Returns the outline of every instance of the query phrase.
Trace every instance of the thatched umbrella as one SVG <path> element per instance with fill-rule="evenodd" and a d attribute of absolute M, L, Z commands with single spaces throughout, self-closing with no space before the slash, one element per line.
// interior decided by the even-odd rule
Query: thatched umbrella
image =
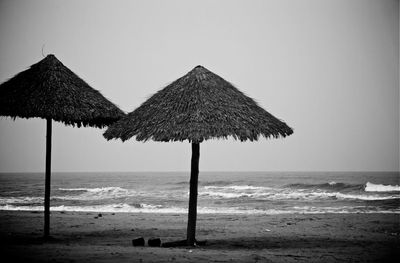
<path fill-rule="evenodd" d="M 107 139 L 119 138 L 123 141 L 135 136 L 137 141 L 146 141 L 150 139 L 157 141 L 181 141 L 188 140 L 192 145 L 192 152 L 190 185 L 189 208 L 186 245 L 195 245 L 195 235 L 197 208 L 198 171 L 200 143 L 205 140 L 213 138 L 226 138 L 230 136 L 241 141 L 253 141 L 258 139 L 260 135 L 267 138 L 272 137 L 287 136 L 293 133 L 290 127 L 263 109 L 252 99 L 245 95 L 224 79 L 201 66 L 197 66 L 188 73 L 156 93 L 135 110 L 109 127 L 103 135 Z"/>
<path fill-rule="evenodd" d="M 101 128 L 109 125 L 125 115 L 121 110 L 103 96 L 61 63 L 54 55 L 48 55 L 47 57 L 0 85 L 0 116 L 8 116 L 14 118 L 19 117 L 24 118 L 39 117 L 47 120 L 46 141 L 46 163 L 45 186 L 45 201 L 44 206 L 45 210 L 44 231 L 44 236 L 49 238 L 50 214 L 50 189 L 51 167 L 51 144 L 52 120 L 62 122 L 67 125 L 78 126 L 89 126 Z"/>

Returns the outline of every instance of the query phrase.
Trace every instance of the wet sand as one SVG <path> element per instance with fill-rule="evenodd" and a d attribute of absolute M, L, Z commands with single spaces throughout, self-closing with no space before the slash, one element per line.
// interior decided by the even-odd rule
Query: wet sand
<path fill-rule="evenodd" d="M 130 240 L 144 236 L 146 243 L 149 238 L 161 238 L 162 242 L 185 239 L 187 215 L 175 214 L 115 213 L 102 213 L 100 218 L 97 213 L 69 212 L 52 212 L 51 217 L 51 233 L 54 240 L 42 242 L 43 216 L 41 212 L 26 212 L 0 211 L 0 231 L 2 262 L 14 262 L 22 260 L 28 262 L 195 262 L 364 262 L 395 262 L 400 259 L 400 214 L 314 214 L 298 215 L 294 214 L 280 215 L 216 215 L 206 214 L 198 215 L 197 228 L 197 240 L 207 240 L 206 246 L 198 247 L 163 248 L 147 247 L 133 247 Z"/>

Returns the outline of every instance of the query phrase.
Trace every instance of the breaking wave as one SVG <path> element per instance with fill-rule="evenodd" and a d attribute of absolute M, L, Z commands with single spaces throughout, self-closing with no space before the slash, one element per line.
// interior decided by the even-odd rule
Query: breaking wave
<path fill-rule="evenodd" d="M 342 183 L 330 182 L 331 183 L 317 184 L 293 184 L 287 185 L 281 188 L 274 188 L 257 186 L 245 185 L 215 186 L 207 186 L 199 191 L 199 196 L 204 197 L 223 199 L 246 198 L 250 199 L 271 200 L 327 200 L 338 199 L 342 200 L 346 199 L 372 201 L 375 200 L 383 200 L 400 199 L 400 195 L 395 193 L 393 194 L 381 194 L 379 193 L 373 194 L 366 193 L 364 185 L 351 185 Z"/>
<path fill-rule="evenodd" d="M 396 192 L 400 191 L 400 186 L 398 185 L 392 186 L 394 185 L 392 185 L 374 184 L 369 182 L 367 182 L 365 186 L 365 191 L 368 192 Z"/>
<path fill-rule="evenodd" d="M 127 197 L 133 196 L 138 193 L 130 189 L 126 189 L 119 187 L 103 187 L 101 188 L 59 188 L 60 191 L 73 193 L 76 195 L 71 195 L 55 196 L 51 199 L 70 200 L 96 200 L 109 199 Z"/>

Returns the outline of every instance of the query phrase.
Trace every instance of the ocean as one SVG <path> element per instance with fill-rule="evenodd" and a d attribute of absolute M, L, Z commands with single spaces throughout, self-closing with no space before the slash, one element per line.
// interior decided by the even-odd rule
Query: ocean
<path fill-rule="evenodd" d="M 400 213 L 400 178 L 398 172 L 199 172 L 198 214 L 212 213 L 227 214 L 278 214 L 335 213 Z M 82 173 L 56 173 L 52 173 L 51 211 L 115 212 L 173 213 L 180 214 L 187 213 L 189 184 L 189 172 L 138 172 L 120 173 L 104 172 Z M 14 210 L 43 211 L 44 193 L 44 173 L 1 173 L 0 178 L 0 210 Z"/>

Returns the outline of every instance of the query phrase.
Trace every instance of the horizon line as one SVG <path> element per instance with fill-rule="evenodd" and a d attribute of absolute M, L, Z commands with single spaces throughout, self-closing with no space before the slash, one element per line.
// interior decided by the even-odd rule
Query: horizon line
<path fill-rule="evenodd" d="M 377 172 L 386 173 L 400 173 L 400 170 L 395 171 L 385 170 L 242 170 L 238 171 L 230 170 L 206 170 L 202 171 L 199 171 L 199 173 L 211 173 L 215 172 L 220 173 L 244 173 L 248 172 L 253 173 L 300 173 L 307 172 L 318 173 L 318 172 L 325 173 L 323 172 L 330 173 L 343 173 L 350 172 L 379 173 Z M 158 171 L 153 171 L 148 170 L 144 171 L 53 171 L 50 173 L 190 173 L 190 170 L 180 170 Z M 0 174 L 6 174 L 27 173 L 45 173 L 45 171 L 0 171 Z"/>

